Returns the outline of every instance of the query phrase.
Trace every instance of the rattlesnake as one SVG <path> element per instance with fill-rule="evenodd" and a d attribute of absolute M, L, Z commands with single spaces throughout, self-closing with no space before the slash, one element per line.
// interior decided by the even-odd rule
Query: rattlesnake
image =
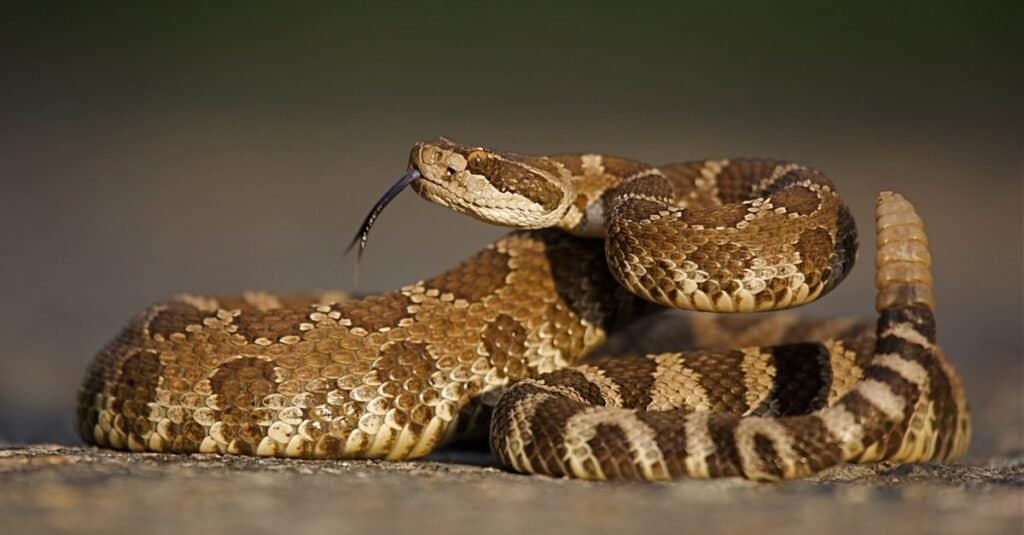
<path fill-rule="evenodd" d="M 337 294 L 282 296 L 258 293 L 216 298 L 187 295 L 149 308 L 98 353 L 88 369 L 78 397 L 77 428 L 87 442 L 132 451 L 229 453 L 287 457 L 409 459 L 424 456 L 489 414 L 490 448 L 501 465 L 523 472 L 596 479 L 742 476 L 763 481 L 799 477 L 841 462 L 950 460 L 962 455 L 970 439 L 969 415 L 960 382 L 936 344 L 929 254 L 922 223 L 910 203 L 895 193 L 880 194 L 877 210 L 877 333 L 852 325 L 804 342 L 784 341 L 783 345 L 582 359 L 617 327 L 666 307 L 727 312 L 772 310 L 804 304 L 831 290 L 852 268 L 857 241 L 853 220 L 826 176 L 804 166 L 768 160 L 711 160 L 659 166 L 603 155 L 522 156 L 440 140 L 414 146 L 407 173 L 373 209 L 356 241 L 361 245 L 382 207 L 409 183 L 424 198 L 488 222 L 520 228 L 442 275 L 387 293 L 349 300 Z M 729 320 L 706 320 L 705 327 L 722 330 Z M 756 344 L 749 330 L 734 337 Z"/>

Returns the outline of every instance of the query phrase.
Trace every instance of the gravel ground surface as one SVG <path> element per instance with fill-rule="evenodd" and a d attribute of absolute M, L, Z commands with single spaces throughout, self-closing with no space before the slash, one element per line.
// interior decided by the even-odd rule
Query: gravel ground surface
<path fill-rule="evenodd" d="M 86 448 L 48 445 L 10 446 L 0 449 L 0 511 L 7 533 L 69 532 L 96 533 L 143 531 L 150 533 L 358 533 L 406 531 L 448 533 L 700 533 L 704 532 L 749 533 L 792 531 L 851 533 L 1020 533 L 1024 526 L 1024 456 L 997 458 L 980 464 L 853 467 L 832 469 L 812 479 L 773 485 L 734 480 L 689 481 L 661 484 L 605 484 L 516 475 L 491 467 L 486 452 L 448 451 L 421 462 L 328 461 L 322 462 L 197 455 L 129 454 Z"/>
<path fill-rule="evenodd" d="M 0 443 L 0 511 L 5 533 L 117 533 L 144 530 L 148 533 L 390 533 L 395 532 L 486 533 L 717 533 L 824 532 L 847 533 L 1024 533 L 1024 452 L 1019 431 L 1019 384 L 1010 378 L 999 391 L 1005 400 L 993 409 L 973 411 L 976 429 L 983 430 L 962 465 L 842 466 L 811 479 L 781 484 L 758 484 L 740 480 L 686 481 L 658 484 L 617 484 L 584 482 L 511 474 L 493 466 L 488 451 L 448 448 L 420 462 L 302 461 L 207 455 L 129 454 L 72 445 Z M 672 350 L 682 332 L 669 316 L 625 331 L 604 349 L 614 353 L 627 347 L 648 352 Z M 57 425 L 42 418 L 38 425 Z"/>
<path fill-rule="evenodd" d="M 0 103 L 0 227 L 5 251 L 0 274 L 0 533 L 369 533 L 373 532 L 504 533 L 745 533 L 1024 533 L 1024 378 L 1022 221 L 1024 72 L 1019 66 L 1020 2 L 873 5 L 869 3 L 688 2 L 612 5 L 516 2 L 339 3 L 321 10 L 256 5 L 119 5 L 109 11 L 91 3 L 22 2 L 0 21 L 6 81 Z M 351 283 L 354 263 L 338 255 L 370 206 L 403 168 L 411 142 L 439 135 L 526 153 L 597 151 L 655 162 L 746 155 L 791 159 L 828 171 L 852 209 L 861 230 L 861 260 L 845 283 L 798 314 L 817 318 L 853 314 L 871 320 L 874 198 L 879 190 L 897 190 L 911 198 L 926 221 L 934 263 L 940 341 L 961 376 L 971 405 L 974 439 L 963 465 L 835 468 L 813 479 L 772 486 L 738 481 L 684 481 L 668 484 L 599 484 L 515 475 L 493 468 L 486 453 L 447 450 L 418 463 L 324 462 L 117 453 L 81 447 L 73 426 L 75 394 L 89 359 L 135 312 L 182 291 L 212 294 L 258 289 L 287 293 L 312 289 L 387 290 L 439 272 L 504 232 L 431 205 L 406 192 L 378 222 L 358 287 Z M 670 320 L 624 335 L 605 352 L 678 350 L 679 326 Z"/>

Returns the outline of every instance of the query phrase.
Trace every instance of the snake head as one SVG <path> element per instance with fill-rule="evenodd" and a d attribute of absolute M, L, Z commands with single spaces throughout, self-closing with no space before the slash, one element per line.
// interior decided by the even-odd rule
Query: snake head
<path fill-rule="evenodd" d="M 409 166 L 422 176 L 411 185 L 418 194 L 430 201 L 492 224 L 520 228 L 542 228 L 556 225 L 567 212 L 572 200 L 569 171 L 559 162 L 546 158 L 498 152 L 487 148 L 463 145 L 443 138 L 434 141 L 417 143 L 411 151 Z"/>

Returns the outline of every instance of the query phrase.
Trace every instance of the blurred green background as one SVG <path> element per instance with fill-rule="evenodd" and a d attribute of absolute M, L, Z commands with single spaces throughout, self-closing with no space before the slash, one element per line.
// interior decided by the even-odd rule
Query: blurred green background
<path fill-rule="evenodd" d="M 600 151 L 655 162 L 738 155 L 783 157 L 822 168 L 835 180 L 856 214 L 863 234 L 861 262 L 845 284 L 804 312 L 813 315 L 872 314 L 872 208 L 876 191 L 895 188 L 916 202 L 928 225 L 936 266 L 941 341 L 964 376 L 976 418 L 975 455 L 1024 449 L 1024 367 L 1022 363 L 1022 186 L 1024 155 L 1021 47 L 1022 10 L 1017 2 L 907 3 L 746 2 L 581 4 L 435 2 L 419 6 L 370 2 L 269 8 L 263 4 L 114 8 L 92 3 L 6 8 L 0 28 L 4 80 L 0 108 L 0 228 L 4 253 L 0 268 L 0 440 L 76 442 L 71 426 L 73 396 L 87 360 L 129 317 L 150 303 L 182 291 L 225 293 L 252 287 L 284 292 L 316 288 L 352 288 L 352 262 L 340 254 L 372 202 L 403 170 L 413 141 L 440 136 L 522 152 Z M 504 231 L 448 213 L 407 193 L 382 215 L 364 262 L 359 291 L 387 289 L 430 275 L 454 263 Z"/>

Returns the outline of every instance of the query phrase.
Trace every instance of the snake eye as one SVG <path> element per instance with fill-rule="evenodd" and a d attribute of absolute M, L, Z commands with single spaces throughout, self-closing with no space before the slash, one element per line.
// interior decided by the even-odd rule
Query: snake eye
<path fill-rule="evenodd" d="M 488 158 L 488 156 L 486 152 L 482 150 L 474 150 L 469 153 L 466 157 L 467 161 L 474 162 L 478 162 L 484 160 Z"/>

